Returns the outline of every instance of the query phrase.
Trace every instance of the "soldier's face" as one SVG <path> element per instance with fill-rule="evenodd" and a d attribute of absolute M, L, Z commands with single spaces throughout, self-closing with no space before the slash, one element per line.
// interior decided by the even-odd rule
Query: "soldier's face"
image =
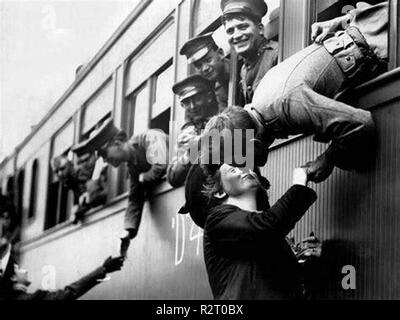
<path fill-rule="evenodd" d="M 220 168 L 221 178 L 222 185 L 225 192 L 228 196 L 237 196 L 242 195 L 246 193 L 255 193 L 260 185 L 257 176 L 253 171 L 246 168 L 240 168 L 232 166 L 227 164 L 223 164 Z"/>
<path fill-rule="evenodd" d="M 222 50 L 218 51 L 214 50 L 210 50 L 205 57 L 193 63 L 193 65 L 197 73 L 201 75 L 210 81 L 214 81 L 223 74 L 225 69 Z"/>
<path fill-rule="evenodd" d="M 208 114 L 207 109 L 208 108 L 211 101 L 210 94 L 208 93 L 200 92 L 202 93 L 198 93 L 193 96 L 188 98 L 181 101 L 181 105 L 185 108 L 188 118 L 192 120 L 193 121 L 200 121 L 206 118 L 207 114 Z"/>
<path fill-rule="evenodd" d="M 94 169 L 96 162 L 96 157 L 94 153 L 88 153 L 79 157 L 77 161 L 77 169 L 79 177 L 80 178 L 85 179 L 83 178 L 87 178 L 89 179 Z"/>
<path fill-rule="evenodd" d="M 101 156 L 105 162 L 109 164 L 114 167 L 119 167 L 125 160 L 126 162 L 126 153 L 123 148 L 121 143 L 118 141 L 116 141 L 99 150 L 99 156 Z"/>
<path fill-rule="evenodd" d="M 72 164 L 68 159 L 64 158 L 63 158 L 61 159 L 60 159 L 58 164 L 55 170 L 56 174 L 61 181 L 65 181 L 68 177 L 68 176 L 72 174 Z"/>
<path fill-rule="evenodd" d="M 263 25 L 260 23 L 256 23 L 252 20 L 248 18 L 242 17 L 240 18 L 233 18 L 225 21 L 225 30 L 228 37 L 228 41 L 237 54 L 246 56 L 250 52 L 254 52 L 257 48 L 257 44 L 262 36 L 263 32 Z"/>

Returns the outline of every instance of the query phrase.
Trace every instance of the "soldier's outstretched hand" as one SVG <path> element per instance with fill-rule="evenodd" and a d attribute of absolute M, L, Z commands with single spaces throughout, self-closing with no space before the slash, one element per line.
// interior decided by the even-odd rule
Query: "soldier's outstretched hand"
<path fill-rule="evenodd" d="M 306 169 L 307 175 L 308 180 L 311 181 L 318 183 L 323 181 L 327 179 L 332 172 L 334 168 L 334 164 L 328 161 L 328 160 L 324 154 L 322 154 L 313 161 L 307 163 L 303 166 L 302 167 Z"/>
<path fill-rule="evenodd" d="M 110 256 L 104 261 L 103 266 L 105 269 L 107 274 L 108 273 L 114 272 L 120 270 L 121 270 L 122 266 L 123 266 L 124 258 L 125 257 L 121 256 L 113 258 Z"/>

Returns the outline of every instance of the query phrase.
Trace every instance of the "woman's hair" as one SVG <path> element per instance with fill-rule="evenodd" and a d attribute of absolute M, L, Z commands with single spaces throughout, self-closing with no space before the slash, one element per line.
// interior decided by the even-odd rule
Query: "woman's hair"
<path fill-rule="evenodd" d="M 213 174 L 219 167 L 221 163 L 226 163 L 231 164 L 234 157 L 234 153 L 241 152 L 243 153 L 248 141 L 246 140 L 247 134 L 246 130 L 254 130 L 254 137 L 257 130 L 256 125 L 248 112 L 241 107 L 233 106 L 228 108 L 221 113 L 211 118 L 206 125 L 203 133 L 200 139 L 201 143 L 200 157 L 203 170 L 208 171 L 209 174 Z M 236 135 L 236 133 L 241 133 L 241 140 L 242 138 L 241 144 L 231 143 L 234 141 L 227 141 L 228 144 L 233 147 L 225 149 L 225 140 L 235 138 L 240 135 Z M 226 150 L 231 150 L 233 154 L 225 154 Z M 241 145 L 242 150 L 234 149 Z"/>
<path fill-rule="evenodd" d="M 221 176 L 220 170 L 217 170 L 213 173 L 207 173 L 206 183 L 203 186 L 203 190 L 202 192 L 208 200 L 209 203 L 214 202 L 214 204 L 220 204 L 229 196 L 227 195 L 221 199 L 215 198 L 215 195 L 224 192 Z M 257 204 L 257 210 L 265 210 L 269 208 L 268 195 L 268 190 L 270 187 L 270 182 L 264 177 L 260 174 L 257 174 L 258 179 L 259 183 L 259 187 L 257 190 L 256 198 Z"/>
<path fill-rule="evenodd" d="M 226 108 L 223 112 L 211 118 L 206 125 L 205 132 L 209 131 L 212 129 L 216 129 L 219 131 L 226 129 L 232 130 L 235 129 L 256 129 L 256 125 L 247 111 L 243 107 L 237 106 L 231 106 Z"/>
<path fill-rule="evenodd" d="M 209 202 L 209 203 L 213 200 L 215 200 L 215 196 L 216 194 L 224 192 L 223 186 L 222 183 L 220 170 L 216 170 L 214 173 L 206 172 L 207 175 L 205 184 L 203 185 L 203 189 L 202 193 L 205 195 Z"/>

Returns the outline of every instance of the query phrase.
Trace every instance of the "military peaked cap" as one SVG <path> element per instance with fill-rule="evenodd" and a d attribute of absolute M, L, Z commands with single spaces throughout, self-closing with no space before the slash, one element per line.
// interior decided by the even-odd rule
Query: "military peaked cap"
<path fill-rule="evenodd" d="M 177 83 L 172 87 L 173 92 L 179 96 L 180 100 L 183 100 L 193 96 L 198 93 L 205 92 L 213 91 L 213 87 L 211 82 L 205 78 L 199 75 L 192 75 Z"/>
<path fill-rule="evenodd" d="M 261 19 L 268 11 L 268 7 L 264 0 L 221 0 L 221 8 L 223 15 L 231 13 L 240 13 L 253 16 Z"/>
<path fill-rule="evenodd" d="M 193 63 L 201 59 L 206 56 L 209 52 L 211 50 L 218 47 L 215 42 L 212 36 L 212 33 L 206 33 L 208 34 L 201 35 L 193 38 L 187 41 L 182 47 L 180 51 L 180 55 L 186 55 L 189 64 Z"/>
<path fill-rule="evenodd" d="M 98 150 L 103 146 L 109 141 L 114 138 L 116 134 L 120 132 L 120 130 L 114 126 L 112 119 L 108 119 L 98 128 L 93 132 L 89 139 L 86 140 L 73 147 L 71 150 L 79 156 L 84 154 Z"/>

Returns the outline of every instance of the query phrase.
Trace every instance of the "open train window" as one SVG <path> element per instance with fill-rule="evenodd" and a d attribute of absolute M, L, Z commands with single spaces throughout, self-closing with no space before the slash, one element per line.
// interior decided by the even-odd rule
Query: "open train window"
<path fill-rule="evenodd" d="M 72 165 L 72 155 L 69 149 L 72 147 L 74 138 L 74 127 L 73 123 L 70 119 L 52 138 L 51 143 L 51 149 L 49 169 L 49 178 L 45 224 L 44 226 L 45 230 L 55 226 L 65 221 L 70 217 L 74 200 L 73 193 L 59 178 L 55 171 L 59 169 L 62 169 L 67 166 L 63 164 L 63 168 L 58 168 L 52 164 L 55 158 L 62 157 L 69 161 L 69 165 Z"/>
<path fill-rule="evenodd" d="M 174 79 L 174 74 L 173 57 L 175 50 L 175 42 L 170 40 L 175 38 L 175 32 L 173 15 L 164 20 L 148 37 L 145 41 L 137 47 L 127 62 L 125 72 L 125 87 L 124 91 L 126 103 L 122 112 L 122 129 L 131 137 L 150 128 L 163 130 L 167 135 L 169 132 L 169 125 L 171 117 L 171 109 L 173 101 L 173 95 L 171 90 Z M 127 192 L 129 187 L 128 171 L 125 165 L 122 165 L 119 170 L 119 181 L 117 191 L 117 195 Z"/>

